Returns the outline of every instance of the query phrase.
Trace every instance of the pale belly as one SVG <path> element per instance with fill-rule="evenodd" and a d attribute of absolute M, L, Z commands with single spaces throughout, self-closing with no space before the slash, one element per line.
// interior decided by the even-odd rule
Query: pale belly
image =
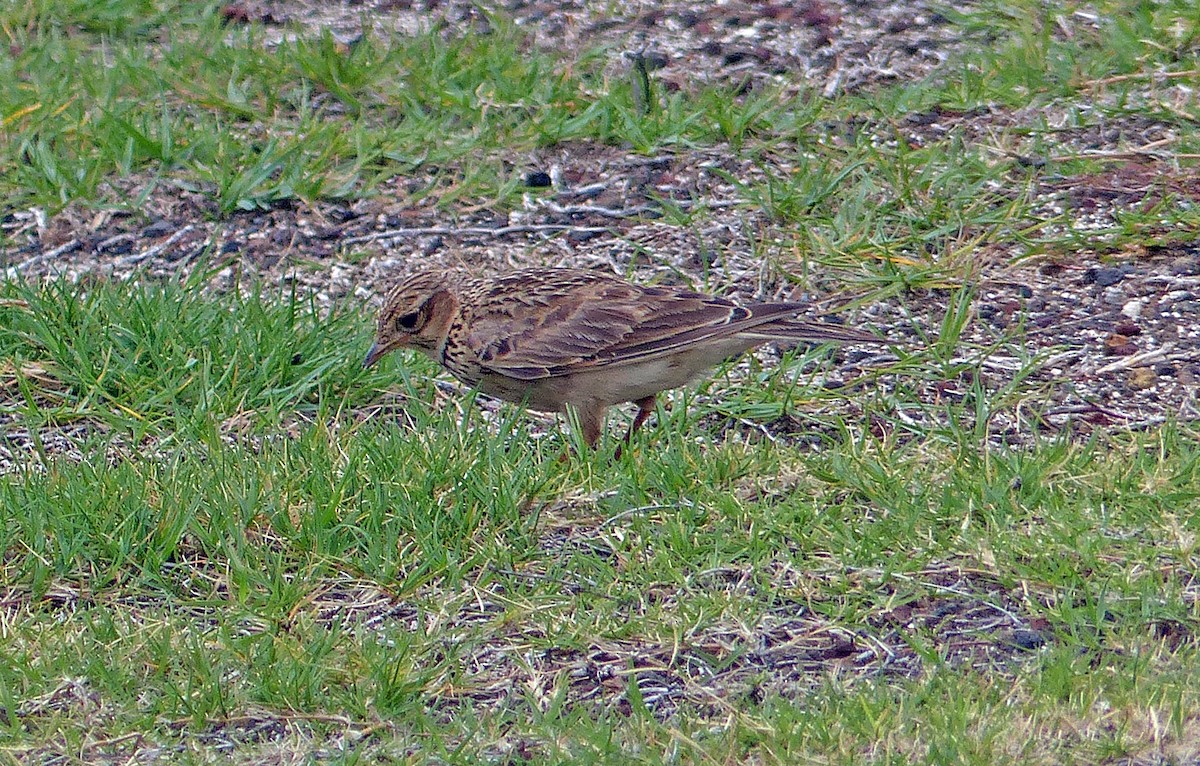
<path fill-rule="evenodd" d="M 629 363 L 583 368 L 568 375 L 548 377 L 530 381 L 523 381 L 499 375 L 484 375 L 477 386 L 483 393 L 510 401 L 523 403 L 531 409 L 550 412 L 561 411 L 565 403 L 583 404 L 588 403 L 604 406 L 640 400 L 666 390 L 687 385 L 727 358 L 741 353 L 757 342 L 730 338 L 723 344 L 711 344 L 704 348 L 692 348 L 680 353 Z"/>

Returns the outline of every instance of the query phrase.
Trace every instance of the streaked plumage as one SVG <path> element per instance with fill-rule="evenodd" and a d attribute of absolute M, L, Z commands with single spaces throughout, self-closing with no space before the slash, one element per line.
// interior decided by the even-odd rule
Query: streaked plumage
<path fill-rule="evenodd" d="M 766 342 L 881 342 L 873 335 L 837 325 L 797 319 L 806 304 L 793 302 L 740 305 L 726 299 L 680 288 L 637 285 L 606 273 L 560 268 L 532 268 L 494 277 L 475 277 L 458 270 L 425 271 L 408 276 L 389 292 L 379 317 L 376 340 L 364 362 L 367 367 L 395 348 L 420 349 L 461 380 L 485 393 L 541 411 L 575 413 L 585 441 L 593 446 L 601 433 L 607 407 L 633 401 L 639 409 L 626 437 L 630 438 L 652 412 L 658 392 L 685 385 L 724 360 Z"/>

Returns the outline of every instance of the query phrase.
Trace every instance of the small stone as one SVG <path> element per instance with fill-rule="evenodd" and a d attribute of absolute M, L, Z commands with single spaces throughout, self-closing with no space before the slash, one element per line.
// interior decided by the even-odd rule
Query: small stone
<path fill-rule="evenodd" d="M 529 187 L 536 188 L 546 188 L 551 186 L 552 182 L 551 176 L 547 173 L 543 171 L 529 171 L 524 178 L 524 184 Z"/>
<path fill-rule="evenodd" d="M 1177 369 L 1173 363 L 1162 363 L 1155 366 L 1154 369 L 1155 373 L 1160 377 L 1173 377 L 1177 374 Z"/>
<path fill-rule="evenodd" d="M 1121 313 L 1125 316 L 1132 320 L 1137 320 L 1141 315 L 1147 301 L 1144 299 L 1134 299 L 1127 302 L 1122 306 Z"/>
<path fill-rule="evenodd" d="M 1040 631 L 1024 629 L 1018 629 L 1011 632 L 1011 643 L 1018 648 L 1026 650 L 1032 650 L 1037 649 L 1045 645 L 1047 641 L 1046 635 Z"/>
<path fill-rule="evenodd" d="M 1182 276 L 1200 274 L 1200 258 L 1183 256 L 1172 260 L 1170 270 L 1172 274 Z"/>
<path fill-rule="evenodd" d="M 1101 287 L 1106 287 L 1114 285 L 1124 279 L 1124 271 L 1120 269 L 1098 269 L 1096 272 L 1096 283 Z"/>
<path fill-rule="evenodd" d="M 567 241 L 571 244 L 580 244 L 592 239 L 602 236 L 600 231 L 592 231 L 570 230 L 567 235 Z"/>
<path fill-rule="evenodd" d="M 1106 287 L 1114 285 L 1122 280 L 1126 274 L 1125 270 L 1120 268 L 1106 267 L 1104 268 L 1093 268 L 1086 270 L 1084 278 L 1086 283 L 1093 282 L 1102 287 Z"/>
<path fill-rule="evenodd" d="M 153 238 L 172 233 L 178 228 L 172 222 L 165 220 L 159 220 L 143 228 L 139 235 L 144 238 Z"/>
<path fill-rule="evenodd" d="M 1102 301 L 1107 304 L 1114 305 L 1122 305 L 1125 303 L 1123 291 L 1116 287 L 1107 287 L 1103 290 L 1102 297 Z"/>
<path fill-rule="evenodd" d="M 1151 387 L 1156 384 L 1156 376 L 1150 368 L 1144 367 L 1131 369 L 1127 378 L 1127 386 L 1133 390 L 1143 390 Z"/>
<path fill-rule="evenodd" d="M 1018 294 L 1023 298 L 1031 298 L 1033 295 L 1033 291 L 1031 287 L 1027 285 L 1019 285 L 1018 290 Z"/>
<path fill-rule="evenodd" d="M 426 241 L 422 247 L 422 254 L 425 256 L 431 256 L 436 253 L 444 247 L 444 238 L 440 235 L 436 235 Z"/>
<path fill-rule="evenodd" d="M 1142 333 L 1141 327 L 1135 323 L 1130 321 L 1124 321 L 1117 324 L 1113 331 L 1118 335 L 1126 336 L 1127 338 L 1137 336 Z"/>
<path fill-rule="evenodd" d="M 124 255 L 132 252 L 134 244 L 132 237 L 114 237 L 109 241 L 102 243 L 98 249 L 105 253 L 115 255 Z"/>
<path fill-rule="evenodd" d="M 1128 337 L 1120 334 L 1114 333 L 1107 338 L 1104 343 L 1105 347 L 1105 353 L 1109 355 L 1120 356 L 1127 356 L 1131 355 L 1137 351 L 1136 346 L 1132 343 Z"/>
<path fill-rule="evenodd" d="M 669 64 L 669 57 L 664 52 L 655 50 L 653 51 L 646 51 L 643 55 L 643 61 L 648 71 L 652 71 L 664 68 Z"/>

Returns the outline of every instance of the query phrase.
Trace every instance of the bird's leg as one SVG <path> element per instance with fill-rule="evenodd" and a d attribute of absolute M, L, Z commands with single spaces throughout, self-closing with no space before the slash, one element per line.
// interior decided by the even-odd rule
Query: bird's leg
<path fill-rule="evenodd" d="M 650 416 L 654 411 L 656 400 L 656 395 L 651 395 L 635 402 L 638 408 L 636 415 L 630 426 L 625 438 L 625 442 L 629 442 L 635 434 Z"/>
<path fill-rule="evenodd" d="M 586 409 L 578 410 L 578 418 L 581 435 L 589 448 L 594 448 L 600 438 L 603 429 L 604 419 L 604 409 L 599 407 L 590 407 Z"/>
<path fill-rule="evenodd" d="M 656 402 L 656 395 L 651 395 L 635 402 L 638 408 L 637 412 L 624 439 L 623 444 L 619 445 L 613 459 L 619 459 L 622 453 L 622 449 L 624 445 L 630 443 L 634 435 L 650 416 L 654 410 Z"/>
<path fill-rule="evenodd" d="M 585 444 L 590 448 L 594 448 L 602 433 L 604 423 L 605 407 L 593 404 L 566 404 L 562 411 L 574 430 L 581 436 Z M 565 460 L 571 451 L 570 447 L 560 460 Z"/>

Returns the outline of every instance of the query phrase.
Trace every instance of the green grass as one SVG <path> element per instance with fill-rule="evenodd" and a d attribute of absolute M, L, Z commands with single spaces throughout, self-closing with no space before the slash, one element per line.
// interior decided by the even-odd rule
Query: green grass
<path fill-rule="evenodd" d="M 1088 132 L 1126 125 L 1131 149 L 1145 120 L 1174 132 L 1175 175 L 1185 179 L 1199 150 L 1194 103 L 1179 102 L 1173 84 L 1195 85 L 1200 19 L 1191 3 L 993 4 L 943 12 L 972 45 L 929 78 L 835 97 L 701 85 L 640 94 L 610 71 L 619 51 L 550 52 L 498 12 L 487 34 L 432 30 L 405 37 L 366 36 L 348 51 L 320 34 L 266 47 L 262 28 L 221 23 L 219 3 L 44 1 L 0 10 L 0 78 L 0 187 L 5 213 L 34 206 L 137 210 L 161 189 L 198 191 L 218 219 L 283 203 L 366 198 L 394 177 L 418 179 L 401 203 L 434 203 L 450 218 L 476 206 L 511 210 L 526 192 L 512 158 L 606 143 L 649 154 L 718 147 L 746 172 L 724 171 L 764 252 L 794 254 L 788 273 L 801 284 L 851 272 L 861 288 L 856 304 L 935 294 L 947 307 L 916 348 L 841 391 L 820 386 L 833 361 L 825 349 L 787 354 L 779 367 L 739 369 L 679 395 L 621 460 L 586 451 L 533 415 L 445 393 L 430 362 L 412 356 L 361 369 L 372 331 L 369 311 L 263 285 L 246 293 L 214 293 L 202 268 L 178 279 L 0 284 L 0 459 L 15 461 L 0 487 L 0 763 L 78 761 L 456 763 L 1188 763 L 1200 752 L 1196 591 L 1200 439 L 1195 422 L 1170 422 L 1141 431 L 1033 436 L 1022 447 L 998 448 L 988 435 L 994 418 L 1043 408 L 1045 352 L 997 336 L 993 350 L 960 348 L 980 289 L 978 256 L 1067 258 L 1185 240 L 1200 222 L 1186 186 L 1166 186 L 1159 199 L 1098 232 L 1039 209 L 1039 189 L 1105 171 L 1129 158 L 1088 155 Z M 701 230 L 710 218 L 703 201 L 668 209 L 662 223 Z M 1018 362 L 1005 384 L 987 383 L 979 357 L 997 349 Z M 963 395 L 928 404 L 921 387 L 956 381 Z M 950 126 L 941 135 L 919 130 L 930 114 Z M 768 439 L 759 426 L 791 420 Z"/>
<path fill-rule="evenodd" d="M 86 416 L 114 427 L 128 427 L 135 438 L 179 432 L 179 428 L 246 413 L 263 423 L 276 423 L 284 416 L 325 414 L 332 398 L 339 407 L 362 373 L 351 363 L 357 338 L 348 318 L 337 311 L 318 318 L 313 297 L 252 294 L 232 299 L 230 305 L 215 305 L 197 289 L 201 272 L 184 284 L 142 284 L 118 291 L 84 292 L 62 281 L 42 288 L 10 287 L 11 298 L 1 306 L 0 354 L 11 361 L 12 386 L 23 398 L 22 416 L 34 424 L 59 423 Z M 26 368 L 38 371 L 39 382 L 22 373 Z"/>
<path fill-rule="evenodd" d="M 272 721 L 303 740 L 276 744 L 303 752 L 355 730 L 345 754 L 371 759 L 412 749 L 464 763 L 494 756 L 519 741 L 536 763 L 568 759 L 615 764 L 636 751 L 650 763 L 720 759 L 988 762 L 998 753 L 1038 761 L 1139 752 L 1160 743 L 1186 743 L 1199 710 L 1193 644 L 1172 645 L 1155 632 L 1197 622 L 1192 587 L 1200 480 L 1200 443 L 1190 427 L 1084 443 L 1053 439 L 1023 451 L 995 451 L 972 428 L 952 426 L 923 440 L 874 436 L 856 424 L 825 417 L 820 451 L 731 441 L 702 444 L 704 409 L 680 408 L 621 462 L 596 453 L 557 462 L 564 439 L 532 439 L 528 418 L 513 410 L 489 429 L 478 415 L 424 405 L 436 396 L 424 365 L 397 379 L 395 368 L 363 372 L 358 363 L 371 329 L 355 311 L 326 313 L 286 295 L 207 298 L 173 285 L 77 289 L 7 286 L 0 344 L 27 399 L 5 406 L 42 434 L 44 454 L 0 482 L 0 545 L 10 615 L 0 725 L 14 752 L 73 752 L 135 731 L 168 749 L 231 737 L 244 758 L 259 757 L 253 727 Z M 760 657 L 770 626 L 805 637 L 800 625 L 858 635 L 859 651 L 884 641 L 922 670 L 916 676 L 820 663 L 790 691 Z M 963 649 L 936 616 L 938 606 L 964 606 L 1042 626 L 1046 649 L 1019 652 L 1000 634 L 965 626 L 982 651 Z M 783 370 L 749 386 L 715 381 L 717 410 L 772 416 L 753 407 L 788 386 L 802 410 L 823 398 Z M 608 692 L 585 696 L 587 656 L 599 650 L 612 654 L 592 666 L 617 670 Z M 55 453 L 55 427 L 80 422 L 94 429 L 73 444 L 90 462 Z M 365 414 L 400 380 L 399 417 Z M 655 672 L 675 678 L 672 718 L 655 695 Z M 53 400 L 36 405 L 31 381 L 14 372 L 34 365 Z M 879 618 L 901 607 L 924 617 L 889 624 Z M 870 411 L 887 418 L 889 404 L 868 402 Z M 1144 728 L 1151 710 L 1162 730 Z"/>
<path fill-rule="evenodd" d="M 222 23 L 219 3 L 35 3 L 9 11 L 3 28 L 11 55 L 0 61 L 0 74 L 18 86 L 1 92 L 0 193 L 10 209 L 37 205 L 55 209 L 75 201 L 136 210 L 158 188 L 194 190 L 212 201 L 212 214 L 222 217 L 291 200 L 305 202 L 362 197 L 394 177 L 423 179 L 405 192 L 415 204 L 428 197 L 450 214 L 461 204 L 516 208 L 523 192 L 513 158 L 543 147 L 600 141 L 648 153 L 716 145 L 763 167 L 763 178 L 736 180 L 748 207 L 764 210 L 801 256 L 827 263 L 867 258 L 923 264 L 927 254 L 962 242 L 1021 242 L 1033 252 L 1069 252 L 1082 244 L 1078 232 L 1046 231 L 1046 223 L 1070 227 L 1069 216 L 1030 227 L 1026 192 L 1045 179 L 1107 167 L 1105 160 L 1057 158 L 1061 138 L 1137 114 L 1179 130 L 1171 151 L 1200 154 L 1192 113 L 1157 91 L 1187 78 L 1154 80 L 1154 72 L 1181 74 L 1200 68 L 1193 40 L 1199 23 L 1190 4 L 1179 0 L 1116 11 L 1112 22 L 1090 23 L 1086 7 L 1051 14 L 1033 2 L 946 13 L 981 50 L 934 77 L 881 91 L 820 100 L 769 87 L 743 94 L 721 85 L 653 91 L 651 109 L 640 109 L 628 79 L 607 74 L 619 52 L 597 49 L 552 56 L 501 14 L 489 15 L 489 35 L 458 35 L 437 28 L 408 37 L 365 36 L 347 51 L 326 34 L 265 47 L 259 28 Z M 966 141 L 960 128 L 926 145 L 911 142 L 909 117 L 931 111 L 1013 110 L 1035 106 L 1035 114 L 990 139 Z M 1129 242 L 1163 239 L 1197 224 L 1195 207 L 1167 196 L 1157 208 L 1128 218 L 1108 233 L 1113 252 Z M 134 178 L 132 195 L 106 188 L 112 177 Z M 909 281 L 948 279 L 916 270 Z"/>

